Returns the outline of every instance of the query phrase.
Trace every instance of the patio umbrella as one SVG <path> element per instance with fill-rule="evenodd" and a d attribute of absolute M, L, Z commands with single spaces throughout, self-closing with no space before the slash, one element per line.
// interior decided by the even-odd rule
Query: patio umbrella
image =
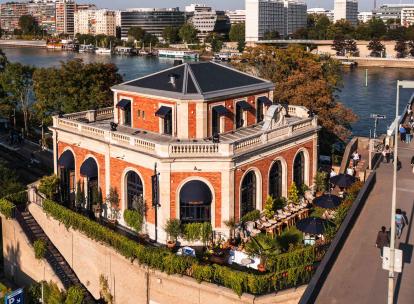
<path fill-rule="evenodd" d="M 296 227 L 301 231 L 305 233 L 312 234 L 323 234 L 328 226 L 334 226 L 332 225 L 334 224 L 329 221 L 319 218 L 314 217 L 310 217 L 301 220 L 296 223 Z"/>
<path fill-rule="evenodd" d="M 313 202 L 316 206 L 327 209 L 333 209 L 337 208 L 340 204 L 341 202 L 341 198 L 335 195 L 328 193 L 330 194 L 325 194 L 321 196 L 314 199 Z"/>
<path fill-rule="evenodd" d="M 344 188 L 350 187 L 356 181 L 355 177 L 352 176 L 347 174 L 338 174 L 340 175 L 333 176 L 330 180 L 331 183 L 339 187 Z"/>

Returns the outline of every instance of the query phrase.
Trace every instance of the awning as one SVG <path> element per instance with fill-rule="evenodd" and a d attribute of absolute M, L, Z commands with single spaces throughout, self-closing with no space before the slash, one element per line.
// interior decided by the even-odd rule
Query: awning
<path fill-rule="evenodd" d="M 187 182 L 182 188 L 180 192 L 180 202 L 187 203 L 200 203 L 204 205 L 211 204 L 212 200 L 212 195 L 209 187 L 204 183 L 200 181 L 196 180 L 192 180 L 192 181 Z"/>
<path fill-rule="evenodd" d="M 244 110 L 250 110 L 252 107 L 249 103 L 244 100 L 237 102 L 237 105 L 241 107 Z"/>
<path fill-rule="evenodd" d="M 272 102 L 269 98 L 265 96 L 262 96 L 258 98 L 258 101 L 262 103 L 266 106 L 267 106 L 267 107 L 272 105 Z"/>
<path fill-rule="evenodd" d="M 219 116 L 223 116 L 227 114 L 229 112 L 226 107 L 225 107 L 222 105 L 217 105 L 219 106 L 214 106 L 213 109 Z"/>
<path fill-rule="evenodd" d="M 159 117 L 164 118 L 172 111 L 172 107 L 162 106 L 156 111 L 155 115 Z"/>
<path fill-rule="evenodd" d="M 129 108 L 130 108 L 131 104 L 131 101 L 126 99 L 121 99 L 116 106 L 118 108 L 122 108 L 120 109 L 125 110 Z"/>
<path fill-rule="evenodd" d="M 96 161 L 91 157 L 89 157 L 89 158 L 85 160 L 81 166 L 80 170 L 80 174 L 89 178 L 94 178 L 98 176 L 98 169 Z"/>
<path fill-rule="evenodd" d="M 75 166 L 74 158 L 73 153 L 69 150 L 67 150 L 63 152 L 59 158 L 58 163 L 59 166 L 69 170 L 74 170 Z"/>

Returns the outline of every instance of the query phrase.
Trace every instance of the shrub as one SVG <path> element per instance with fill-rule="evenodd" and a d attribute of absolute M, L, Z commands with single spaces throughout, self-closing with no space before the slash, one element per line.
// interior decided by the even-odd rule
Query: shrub
<path fill-rule="evenodd" d="M 59 179 L 56 175 L 53 175 L 49 176 L 44 176 L 40 181 L 40 183 L 38 187 L 38 190 L 42 193 L 49 199 L 53 199 L 56 193 L 58 192 L 59 188 L 59 183 L 60 183 Z"/>
<path fill-rule="evenodd" d="M 27 191 L 24 190 L 19 192 L 10 194 L 3 198 L 11 202 L 16 205 L 22 205 L 26 204 L 28 200 L 27 195 Z"/>
<path fill-rule="evenodd" d="M 279 245 L 283 251 L 287 251 L 291 245 L 295 246 L 300 243 L 302 242 L 303 237 L 303 233 L 298 230 L 295 226 L 293 226 L 288 229 L 284 230 L 281 235 L 277 237 L 277 242 L 278 240 Z"/>
<path fill-rule="evenodd" d="M 275 199 L 274 198 L 273 206 L 273 210 L 283 209 L 287 204 L 287 202 L 286 198 L 282 197 L 280 197 Z"/>
<path fill-rule="evenodd" d="M 84 290 L 81 286 L 75 285 L 77 286 L 72 286 L 68 289 L 65 302 L 63 303 L 68 304 L 82 304 L 84 299 Z"/>
<path fill-rule="evenodd" d="M 269 219 L 273 217 L 275 212 L 274 209 L 274 200 L 271 196 L 267 196 L 267 197 L 264 208 L 263 213 Z"/>
<path fill-rule="evenodd" d="M 316 217 L 321 218 L 323 214 L 326 210 L 326 209 L 319 207 L 314 207 L 313 211 L 310 216 L 312 217 Z"/>
<path fill-rule="evenodd" d="M 188 241 L 191 242 L 199 240 L 206 244 L 209 239 L 211 238 L 212 230 L 211 224 L 209 222 L 206 222 L 202 223 L 189 223 L 184 225 L 183 234 L 184 238 Z"/>
<path fill-rule="evenodd" d="M 262 233 L 256 236 L 251 238 L 249 242 L 246 243 L 245 248 L 246 253 L 251 257 L 257 256 L 265 258 L 269 253 L 275 253 L 280 251 L 277 249 L 278 245 L 277 241 L 273 238 L 272 237 Z"/>
<path fill-rule="evenodd" d="M 136 232 L 140 232 L 142 228 L 143 222 L 143 215 L 138 212 L 139 211 L 133 210 L 128 210 L 128 209 L 124 211 L 123 216 L 126 223 L 129 227 L 133 228 Z"/>
<path fill-rule="evenodd" d="M 167 233 L 170 240 L 177 241 L 177 240 L 181 233 L 181 224 L 179 220 L 177 219 L 170 219 L 172 218 L 168 219 L 164 228 L 165 232 Z"/>
<path fill-rule="evenodd" d="M 299 202 L 299 192 L 295 183 L 296 182 L 292 182 L 292 183 L 289 189 L 288 194 L 288 200 L 295 204 L 298 204 Z"/>
<path fill-rule="evenodd" d="M 252 211 L 251 211 L 246 214 L 241 218 L 241 222 L 245 223 L 246 222 L 251 221 L 255 221 L 259 219 L 260 217 L 260 211 L 258 210 L 254 210 Z"/>
<path fill-rule="evenodd" d="M 8 219 L 12 218 L 13 216 L 15 205 L 7 199 L 3 198 L 4 199 L 0 199 L 0 212 Z"/>
<path fill-rule="evenodd" d="M 327 184 L 328 176 L 327 172 L 323 171 L 318 171 L 315 176 L 314 179 L 315 188 L 316 192 L 325 192 L 327 189 Z"/>
<path fill-rule="evenodd" d="M 47 248 L 47 246 L 46 242 L 42 239 L 37 239 L 39 240 L 35 240 L 33 244 L 35 254 L 35 258 L 41 260 L 39 259 L 43 259 L 45 256 Z"/>

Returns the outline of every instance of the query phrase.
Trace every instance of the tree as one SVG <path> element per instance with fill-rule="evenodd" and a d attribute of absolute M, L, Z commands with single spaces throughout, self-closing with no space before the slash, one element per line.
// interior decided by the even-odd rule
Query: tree
<path fill-rule="evenodd" d="M 242 62 L 235 64 L 236 67 L 244 71 L 252 73 L 275 83 L 274 100 L 280 103 L 305 106 L 312 112 L 318 114 L 318 120 L 322 127 L 321 136 L 321 150 L 330 150 L 330 145 L 338 139 L 345 140 L 350 134 L 351 123 L 357 120 L 355 114 L 336 99 L 335 93 L 341 85 L 340 63 L 332 58 L 324 59 L 319 56 L 307 52 L 302 48 L 298 46 L 290 46 L 286 49 L 280 49 L 268 46 L 260 46 L 253 48 L 247 48 L 241 59 Z"/>
<path fill-rule="evenodd" d="M 155 45 L 159 42 L 157 37 L 154 35 L 146 32 L 144 35 L 143 39 L 142 37 L 142 42 L 148 45 L 149 44 Z"/>
<path fill-rule="evenodd" d="M 33 72 L 33 68 L 28 66 L 23 65 L 19 63 L 8 63 L 4 71 L 0 76 L 0 83 L 6 95 L 5 97 L 6 101 L 12 104 L 15 109 L 19 110 L 23 113 L 24 121 L 24 129 L 27 136 L 28 134 L 28 129 L 29 111 L 31 95 L 33 84 L 32 78 Z"/>
<path fill-rule="evenodd" d="M 355 40 L 351 39 L 347 40 L 346 40 L 345 44 L 345 48 L 346 52 L 352 56 L 353 56 L 357 55 L 358 51 L 358 49 Z"/>
<path fill-rule="evenodd" d="M 407 44 L 405 40 L 401 39 L 398 39 L 396 43 L 394 49 L 397 53 L 397 58 L 402 58 L 406 57 L 407 53 Z"/>
<path fill-rule="evenodd" d="M 245 39 L 245 23 L 235 23 L 237 24 L 232 24 L 230 29 L 229 36 L 230 41 L 235 42 L 244 41 Z"/>
<path fill-rule="evenodd" d="M 2 198 L 7 195 L 18 192 L 24 189 L 23 185 L 19 182 L 17 176 L 15 172 L 9 169 L 3 161 L 0 161 L 0 198 Z"/>
<path fill-rule="evenodd" d="M 178 34 L 179 30 L 177 27 L 173 27 L 169 26 L 167 27 L 165 27 L 163 31 L 162 36 L 165 41 L 169 43 L 175 43 L 179 41 L 179 37 Z"/>
<path fill-rule="evenodd" d="M 355 29 L 351 24 L 350 22 L 342 19 L 333 24 L 332 24 L 328 27 L 327 32 L 327 38 L 330 39 L 334 39 L 337 37 L 343 37 L 344 39 L 349 38 L 349 39 L 353 37 L 354 35 Z"/>
<path fill-rule="evenodd" d="M 190 44 L 193 43 L 197 42 L 197 31 L 192 24 L 188 23 L 186 23 L 180 28 L 179 32 L 179 36 L 183 42 Z"/>
<path fill-rule="evenodd" d="M 40 68 L 36 69 L 33 75 L 34 91 L 36 99 L 34 106 L 35 114 L 39 120 L 44 120 L 46 124 L 51 124 L 51 119 L 49 115 L 60 112 L 67 113 L 94 109 L 113 105 L 111 87 L 121 82 L 122 78 L 114 64 L 98 63 L 93 63 L 85 64 L 82 60 L 76 59 L 61 63 L 60 67 Z"/>
<path fill-rule="evenodd" d="M 278 31 L 274 30 L 272 31 L 268 31 L 264 33 L 263 39 L 265 40 L 280 39 L 281 37 Z"/>
<path fill-rule="evenodd" d="M 292 38 L 295 39 L 308 39 L 308 29 L 306 28 L 300 28 L 298 29 L 293 33 Z"/>
<path fill-rule="evenodd" d="M 340 56 L 344 56 L 345 55 L 346 47 L 346 42 L 343 36 L 337 36 L 334 40 L 333 42 L 332 49 L 336 51 L 336 55 Z"/>
<path fill-rule="evenodd" d="M 33 16 L 29 15 L 22 15 L 19 19 L 18 24 L 22 32 L 22 34 L 27 35 L 32 35 L 36 34 L 39 30 L 39 28 L 38 24 L 36 20 Z"/>
<path fill-rule="evenodd" d="M 137 41 L 141 41 L 143 38 L 145 34 L 145 31 L 140 27 L 139 27 L 134 26 L 129 28 L 127 33 L 128 35 L 129 36 L 133 38 Z"/>
<path fill-rule="evenodd" d="M 384 50 L 385 52 L 385 47 L 377 38 L 373 38 L 369 43 L 367 47 L 369 51 L 370 50 L 371 51 L 370 56 L 375 57 L 382 57 Z"/>
<path fill-rule="evenodd" d="M 382 19 L 374 17 L 375 18 L 373 18 L 367 22 L 369 31 L 369 38 L 381 38 L 385 36 L 387 32 L 387 28 Z"/>
<path fill-rule="evenodd" d="M 213 52 L 220 52 L 222 48 L 223 44 L 223 40 L 222 39 L 218 34 L 213 32 L 214 33 L 210 33 L 206 38 L 206 42 L 211 44 L 211 48 Z"/>

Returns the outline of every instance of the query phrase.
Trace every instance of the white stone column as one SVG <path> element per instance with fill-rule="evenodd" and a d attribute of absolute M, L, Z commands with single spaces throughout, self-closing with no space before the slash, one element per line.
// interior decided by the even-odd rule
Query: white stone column
<path fill-rule="evenodd" d="M 116 105 L 118 101 L 118 93 L 116 92 L 114 92 L 114 106 L 113 104 L 114 108 L 114 121 L 115 123 L 119 123 L 118 111 L 118 107 L 117 109 Z"/>
<path fill-rule="evenodd" d="M 57 137 L 58 139 L 57 131 L 55 130 L 53 130 L 53 164 L 54 172 L 57 176 L 58 174 L 58 169 L 57 162 L 58 154 L 58 150 Z"/>
<path fill-rule="evenodd" d="M 111 175 L 110 160 L 111 157 L 110 144 L 107 144 L 105 147 L 105 191 L 106 195 L 109 195 L 110 190 L 110 186 L 111 178 L 110 180 Z M 121 192 L 122 194 L 122 191 Z"/>
<path fill-rule="evenodd" d="M 208 111 L 208 107 L 207 103 L 197 103 L 196 106 L 196 138 L 200 139 L 208 136 L 207 132 L 208 128 L 208 120 L 207 115 Z"/>
<path fill-rule="evenodd" d="M 170 202 L 171 184 L 171 180 L 170 176 L 171 170 L 170 163 L 160 163 L 157 169 L 160 175 L 159 176 L 160 193 L 159 194 L 160 206 L 158 210 L 158 241 L 162 243 L 166 243 L 167 236 L 165 233 L 163 228 L 170 217 Z"/>
<path fill-rule="evenodd" d="M 177 137 L 181 139 L 187 139 L 188 137 L 188 119 L 189 115 L 188 108 L 188 103 L 184 102 L 182 102 L 177 104 L 176 126 L 177 130 Z"/>

